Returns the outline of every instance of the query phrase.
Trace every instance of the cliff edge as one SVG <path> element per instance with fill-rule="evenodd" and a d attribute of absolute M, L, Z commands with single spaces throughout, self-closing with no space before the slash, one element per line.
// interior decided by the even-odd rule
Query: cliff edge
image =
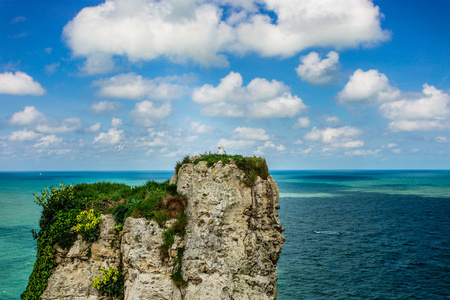
<path fill-rule="evenodd" d="M 181 216 L 185 218 L 184 227 L 177 230 L 180 224 L 180 217 L 161 222 L 156 218 L 126 217 L 118 230 L 117 219 L 120 214 L 102 214 L 99 218 L 99 233 L 95 240 L 88 242 L 86 237 L 78 234 L 71 246 L 65 249 L 57 243 L 53 244 L 54 264 L 41 299 L 61 299 L 88 300 L 118 298 L 135 299 L 277 299 L 277 264 L 285 238 L 281 233 L 283 229 L 278 218 L 278 187 L 268 172 L 263 178 L 245 170 L 232 159 L 222 159 L 214 163 L 194 157 L 179 165 L 170 183 L 176 184 L 177 198 L 183 197 L 186 201 L 177 202 L 182 209 Z M 118 294 L 101 292 L 95 282 L 105 281 L 109 275 L 123 286 Z M 163 200 L 169 211 L 175 202 Z M 107 274 L 106 270 L 120 270 L 115 273 Z M 123 207 L 129 203 L 120 203 Z"/>

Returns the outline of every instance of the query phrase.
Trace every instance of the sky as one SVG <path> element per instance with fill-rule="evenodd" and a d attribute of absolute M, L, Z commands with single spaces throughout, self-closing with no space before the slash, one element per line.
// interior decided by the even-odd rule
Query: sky
<path fill-rule="evenodd" d="M 228 154 L 265 157 L 271 170 L 360 169 L 450 169 L 450 2 L 446 0 L 411 1 L 367 0 L 88 0 L 0 0 L 0 171 L 55 170 L 169 170 L 186 155 L 217 152 L 217 146 L 223 146 Z"/>

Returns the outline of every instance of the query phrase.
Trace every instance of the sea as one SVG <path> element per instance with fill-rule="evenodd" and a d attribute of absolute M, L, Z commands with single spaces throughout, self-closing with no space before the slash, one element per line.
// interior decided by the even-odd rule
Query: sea
<path fill-rule="evenodd" d="M 271 173 L 280 188 L 279 214 L 286 239 L 278 265 L 278 300 L 307 299 L 450 299 L 450 171 L 359 171 L 353 171 L 272 171 Z M 33 195 L 48 187 L 63 182 L 67 184 L 106 181 L 140 185 L 149 180 L 164 181 L 170 178 L 173 172 L 137 171 L 105 172 L 0 172 L 0 300 L 20 299 L 20 294 L 24 291 L 35 260 L 36 246 L 30 231 L 37 228 L 41 210 L 35 203 Z"/>

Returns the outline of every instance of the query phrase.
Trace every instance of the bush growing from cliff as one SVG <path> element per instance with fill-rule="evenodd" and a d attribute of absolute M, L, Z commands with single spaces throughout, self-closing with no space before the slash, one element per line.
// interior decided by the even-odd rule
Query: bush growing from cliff
<path fill-rule="evenodd" d="M 97 289 L 105 295 L 109 297 L 117 298 L 118 297 L 123 298 L 124 290 L 124 279 L 123 275 L 121 271 L 114 267 L 110 267 L 109 269 L 102 268 L 102 276 L 96 276 L 93 280 L 92 287 Z"/>
<path fill-rule="evenodd" d="M 75 195 L 74 187 L 61 184 L 59 186 L 48 188 L 41 192 L 41 196 L 35 195 L 36 203 L 44 208 L 43 209 L 40 221 L 40 230 L 37 236 L 37 258 L 26 289 L 20 298 L 28 300 L 38 300 L 48 284 L 48 279 L 51 274 L 51 270 L 56 266 L 55 257 L 55 251 L 52 246 L 57 243 L 63 248 L 69 248 L 74 242 L 76 235 L 70 229 L 77 224 L 76 217 L 82 209 L 85 204 L 85 198 L 77 198 Z"/>
<path fill-rule="evenodd" d="M 85 241 L 89 242 L 93 242 L 99 237 L 100 231 L 99 225 L 101 220 L 100 214 L 93 209 L 80 212 L 76 217 L 77 224 L 73 230 L 78 233 L 82 236 Z"/>

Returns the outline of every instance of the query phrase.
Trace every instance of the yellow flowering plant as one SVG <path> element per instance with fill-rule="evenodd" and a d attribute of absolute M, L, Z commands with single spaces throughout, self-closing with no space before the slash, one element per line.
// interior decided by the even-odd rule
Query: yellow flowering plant
<path fill-rule="evenodd" d="M 92 209 L 83 211 L 78 214 L 76 218 L 77 224 L 74 229 L 74 231 L 80 234 L 86 242 L 91 242 L 95 241 L 98 237 L 100 233 L 99 225 L 101 220 L 99 213 L 97 213 Z"/>
<path fill-rule="evenodd" d="M 116 298 L 118 297 L 122 298 L 124 290 L 124 279 L 123 275 L 120 270 L 114 267 L 110 267 L 109 269 L 102 268 L 101 273 L 102 271 L 102 276 L 97 276 L 93 279 L 92 286 L 104 294 L 110 297 Z"/>

